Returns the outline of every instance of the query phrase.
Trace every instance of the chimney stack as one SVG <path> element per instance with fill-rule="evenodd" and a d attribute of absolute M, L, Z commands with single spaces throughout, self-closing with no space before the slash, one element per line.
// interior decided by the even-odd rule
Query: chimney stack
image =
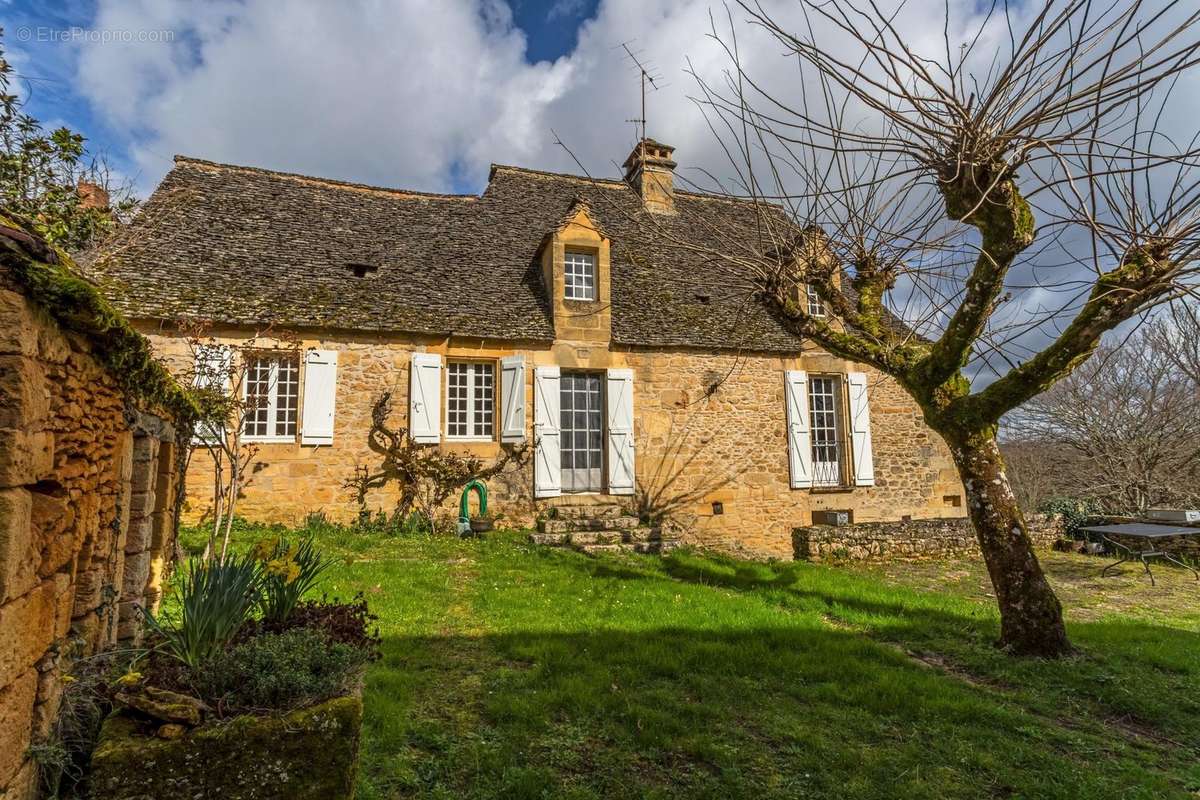
<path fill-rule="evenodd" d="M 77 182 L 77 193 L 80 198 L 80 204 L 83 209 L 93 209 L 108 210 L 110 206 L 110 198 L 108 192 L 99 184 L 80 178 Z"/>
<path fill-rule="evenodd" d="M 674 148 L 649 138 L 643 138 L 634 149 L 624 163 L 625 179 L 641 196 L 646 209 L 653 213 L 674 214 L 674 171 L 677 164 L 672 158 Z"/>

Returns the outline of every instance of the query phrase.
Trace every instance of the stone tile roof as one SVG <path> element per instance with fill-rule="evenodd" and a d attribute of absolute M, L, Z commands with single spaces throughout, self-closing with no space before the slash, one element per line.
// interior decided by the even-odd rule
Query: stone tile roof
<path fill-rule="evenodd" d="M 187 314 L 235 324 L 261 324 L 550 341 L 554 334 L 537 256 L 545 238 L 579 202 L 612 242 L 613 340 L 619 344 L 797 351 L 800 345 L 752 298 L 753 285 L 705 251 L 715 247 L 763 250 L 760 213 L 751 203 L 677 191 L 675 215 L 649 215 L 627 183 L 493 165 L 488 187 L 481 196 L 422 194 L 179 157 L 125 238 L 92 260 L 114 302 L 132 318 L 170 319 Z M 358 278 L 348 264 L 375 268 Z"/>

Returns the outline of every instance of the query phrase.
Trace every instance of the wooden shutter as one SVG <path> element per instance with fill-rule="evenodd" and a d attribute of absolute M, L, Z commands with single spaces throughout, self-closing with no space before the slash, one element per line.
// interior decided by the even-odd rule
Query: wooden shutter
<path fill-rule="evenodd" d="M 229 347 L 221 345 L 204 345 L 197 349 L 193 385 L 199 388 L 216 388 L 228 393 L 228 382 L 232 360 L 232 352 Z M 203 422 L 197 422 L 193 433 L 192 444 L 199 446 L 213 445 L 225 442 L 226 432 L 224 425 L 216 429 Z"/>
<path fill-rule="evenodd" d="M 413 352 L 410 373 L 410 420 L 409 435 L 416 443 L 437 444 L 440 440 L 440 420 L 441 358 L 438 354 Z"/>
<path fill-rule="evenodd" d="M 534 497 L 549 497 L 561 495 L 561 443 L 560 396 L 560 370 L 556 365 L 534 368 L 535 407 L 534 434 L 535 455 L 534 474 Z"/>
<path fill-rule="evenodd" d="M 328 445 L 333 443 L 336 395 L 337 351 L 316 349 L 307 351 L 305 359 L 304 390 L 301 436 L 301 443 L 305 445 Z"/>
<path fill-rule="evenodd" d="M 867 377 L 865 373 L 854 372 L 847 375 L 851 440 L 855 484 L 859 486 L 871 486 L 875 485 L 868 399 Z"/>
<path fill-rule="evenodd" d="M 525 440 L 525 423 L 526 419 L 525 406 L 525 369 L 524 356 L 518 355 L 501 358 L 501 377 L 500 386 L 502 394 L 501 411 L 501 441 L 507 443 L 519 443 Z"/>
<path fill-rule="evenodd" d="M 785 372 L 785 394 L 790 484 L 791 488 L 811 488 L 813 484 L 813 474 L 812 453 L 808 398 L 808 380 L 806 371 L 793 370 Z"/>
<path fill-rule="evenodd" d="M 635 489 L 633 411 L 633 372 L 629 369 L 608 369 L 606 399 L 608 437 L 608 490 L 610 494 L 621 495 L 633 494 Z"/>

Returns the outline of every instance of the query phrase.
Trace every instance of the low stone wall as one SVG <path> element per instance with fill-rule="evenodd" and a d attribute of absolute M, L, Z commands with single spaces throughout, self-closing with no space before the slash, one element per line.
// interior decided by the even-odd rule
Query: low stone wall
<path fill-rule="evenodd" d="M 50 735 L 62 693 L 61 677 L 74 657 L 90 654 L 121 639 L 137 639 L 136 605 L 154 606 L 173 545 L 177 465 L 174 412 L 138 396 L 132 380 L 113 367 L 118 346 L 127 347 L 132 330 L 100 304 L 88 285 L 73 277 L 55 253 L 0 217 L 0 799 L 21 800 L 35 796 L 37 775 L 28 749 Z M 153 386 L 154 366 L 141 363 L 143 381 Z M 131 370 L 138 368 L 136 348 L 123 351 Z M 41 263 L 22 250 L 40 245 Z"/>
<path fill-rule="evenodd" d="M 793 534 L 794 558 L 808 560 L 846 559 L 850 560 L 922 558 L 975 555 L 980 553 L 973 527 L 969 519 L 929 519 L 894 522 L 863 523 L 844 526 L 813 526 L 794 529 Z M 1047 548 L 1061 535 L 1061 522 L 1049 515 L 1030 515 L 1026 518 L 1030 536 L 1036 547 Z"/>

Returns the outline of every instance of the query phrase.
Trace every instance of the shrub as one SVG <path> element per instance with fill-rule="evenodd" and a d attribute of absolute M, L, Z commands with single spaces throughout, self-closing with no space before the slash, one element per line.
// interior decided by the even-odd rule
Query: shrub
<path fill-rule="evenodd" d="M 1063 523 L 1064 534 L 1067 538 L 1076 539 L 1081 538 L 1078 529 L 1084 525 L 1093 517 L 1099 514 L 1101 510 L 1099 504 L 1092 498 L 1079 499 L 1060 497 L 1055 497 L 1044 503 L 1041 509 L 1043 513 L 1059 516 Z"/>
<path fill-rule="evenodd" d="M 377 630 L 371 627 L 378 617 L 370 612 L 364 596 L 360 592 L 350 603 L 341 603 L 336 600 L 304 601 L 298 603 L 285 623 L 281 624 L 264 621 L 261 626 L 261 632 L 275 633 L 300 628 L 306 628 L 322 632 L 332 641 L 352 646 L 363 652 L 367 660 L 379 659 L 382 641 Z"/>
<path fill-rule="evenodd" d="M 367 660 L 367 654 L 353 646 L 332 640 L 324 632 L 307 628 L 297 628 L 279 633 L 262 633 L 215 655 L 191 672 L 192 687 L 201 698 L 224 714 L 260 710 L 289 710 L 312 704 L 343 693 L 357 681 Z"/>
<path fill-rule="evenodd" d="M 323 556 L 316 547 L 312 536 L 307 536 L 294 545 L 282 538 L 261 540 L 255 547 L 251 555 L 263 563 L 260 581 L 260 603 L 264 619 L 277 623 L 287 620 L 302 596 L 315 585 L 321 574 L 334 564 L 337 559 Z"/>
<path fill-rule="evenodd" d="M 167 651 L 192 670 L 226 647 L 248 619 L 259 598 L 259 583 L 262 570 L 258 562 L 250 557 L 231 557 L 223 563 L 208 562 L 195 558 L 189 560 L 176 587 L 179 603 L 178 615 L 157 617 L 146 611 L 146 621 L 152 632 L 160 637 Z"/>

